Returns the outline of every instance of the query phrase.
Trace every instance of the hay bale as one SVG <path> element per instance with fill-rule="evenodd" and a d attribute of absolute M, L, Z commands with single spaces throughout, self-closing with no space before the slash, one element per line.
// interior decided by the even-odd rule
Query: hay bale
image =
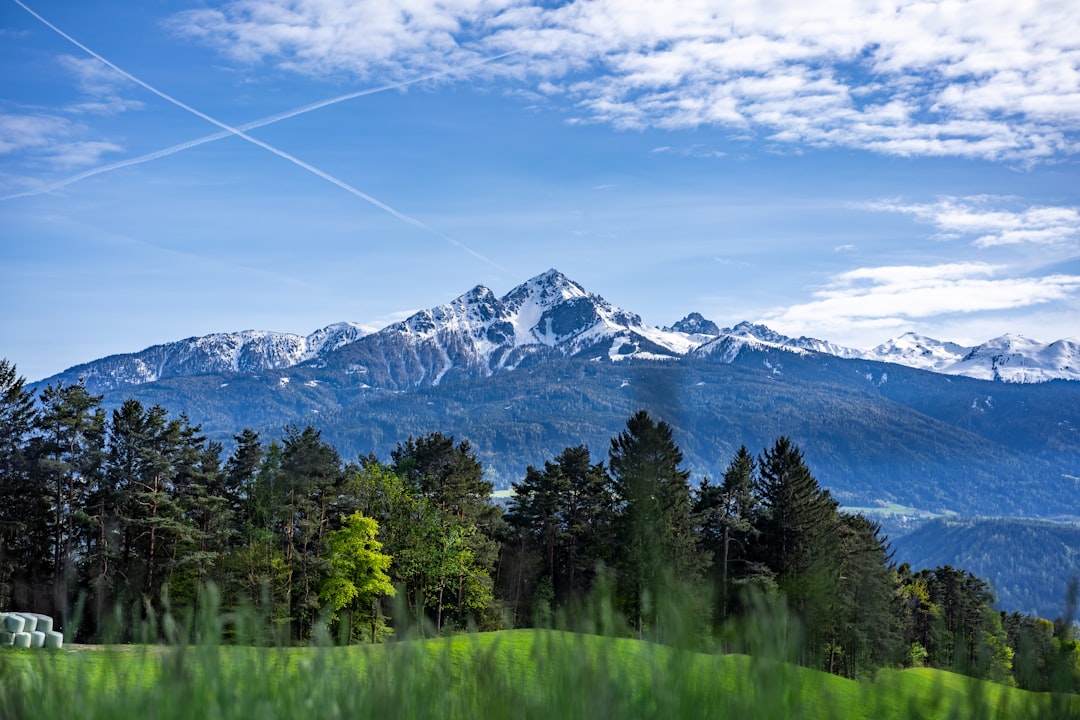
<path fill-rule="evenodd" d="M 16 614 L 8 614 L 4 619 L 4 626 L 7 631 L 13 633 L 19 633 L 23 632 L 26 623 L 26 619 Z"/>
<path fill-rule="evenodd" d="M 36 615 L 32 613 L 15 613 L 25 619 L 25 624 L 23 630 L 25 632 L 34 632 L 37 628 L 38 619 Z"/>
<path fill-rule="evenodd" d="M 5 630 L 0 630 L 0 647 L 8 647 L 14 645 L 14 633 L 9 632 Z"/>
<path fill-rule="evenodd" d="M 63 634 L 55 631 L 49 631 L 45 633 L 45 647 L 49 649 L 61 649 L 63 645 Z"/>
<path fill-rule="evenodd" d="M 30 648 L 32 640 L 31 634 L 26 632 L 16 632 L 14 635 L 14 646 L 17 648 Z"/>
<path fill-rule="evenodd" d="M 33 615 L 37 620 L 37 627 L 34 629 L 47 633 L 54 630 L 54 621 L 52 617 L 44 614 L 36 613 L 22 613 L 25 615 Z"/>

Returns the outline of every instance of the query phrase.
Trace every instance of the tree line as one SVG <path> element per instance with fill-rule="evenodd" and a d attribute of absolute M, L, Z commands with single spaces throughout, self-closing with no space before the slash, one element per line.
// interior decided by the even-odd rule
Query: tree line
<path fill-rule="evenodd" d="M 704 646 L 725 642 L 731 628 L 760 602 L 782 603 L 799 622 L 798 661 L 849 678 L 863 676 L 882 666 L 931 665 L 1033 689 L 1080 687 L 1080 649 L 1067 623 L 995 612 L 990 586 L 970 573 L 947 566 L 916 571 L 895 565 L 879 524 L 844 512 L 813 476 L 796 444 L 783 435 L 756 455 L 741 446 L 717 482 L 704 478 L 693 487 L 669 425 L 642 410 L 632 415 L 599 461 L 585 445 L 567 448 L 541 468 L 529 467 L 504 510 L 492 502 L 492 489 L 469 443 L 436 432 L 399 442 L 386 461 L 369 454 L 346 463 L 314 427 L 292 428 L 268 443 L 251 429 L 240 432 L 229 455 L 188 420 L 131 399 L 108 414 L 82 384 L 48 386 L 35 399 L 10 363 L 0 359 L 0 609 L 34 609 L 78 625 L 79 639 L 124 639 L 139 622 L 197 604 L 202 587 L 214 586 L 225 608 L 258 607 L 267 635 L 283 642 L 304 642 L 321 628 L 355 641 L 379 641 L 405 625 L 429 632 L 542 625 L 588 615 L 598 595 L 611 600 L 622 632 L 664 641 L 689 628 Z"/>

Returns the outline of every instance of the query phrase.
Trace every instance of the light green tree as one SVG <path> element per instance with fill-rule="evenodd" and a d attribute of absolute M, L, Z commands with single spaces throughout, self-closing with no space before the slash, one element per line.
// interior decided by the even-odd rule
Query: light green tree
<path fill-rule="evenodd" d="M 378 531 L 378 522 L 355 511 L 352 515 L 342 518 L 343 527 L 328 534 L 327 545 L 329 572 L 320 589 L 320 600 L 333 610 L 332 622 L 340 622 L 339 612 L 346 611 L 351 632 L 356 632 L 361 625 L 370 630 L 369 638 L 373 642 L 390 633 L 379 608 L 380 597 L 394 595 L 395 590 L 387 573 L 392 561 L 391 556 L 381 553 L 382 545 L 376 538 Z"/>

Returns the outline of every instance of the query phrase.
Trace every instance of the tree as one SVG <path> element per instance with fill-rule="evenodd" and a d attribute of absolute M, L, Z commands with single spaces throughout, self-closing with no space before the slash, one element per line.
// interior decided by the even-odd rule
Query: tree
<path fill-rule="evenodd" d="M 25 379 L 18 375 L 15 366 L 5 359 L 0 359 L 0 607 L 27 606 L 27 597 L 15 598 L 16 584 L 26 587 L 30 579 L 24 575 L 30 567 L 34 549 L 27 541 L 29 537 L 26 529 L 34 522 L 29 516 L 35 507 L 40 509 L 42 505 L 26 501 L 26 494 L 41 496 L 45 493 L 32 493 L 29 459 L 26 452 L 30 434 L 38 421 L 32 394 L 25 387 Z"/>
<path fill-rule="evenodd" d="M 627 420 L 627 429 L 611 440 L 609 467 L 619 508 L 616 526 L 620 558 L 617 563 L 619 595 L 629 617 L 641 633 L 646 626 L 655 627 L 659 618 L 658 607 L 677 582 L 696 587 L 700 572 L 707 559 L 695 552 L 696 537 L 691 515 L 689 472 L 681 469 L 682 453 L 672 439 L 671 428 L 664 421 L 656 422 L 643 409 Z"/>
<path fill-rule="evenodd" d="M 896 573 L 890 565 L 891 555 L 886 539 L 881 535 L 881 525 L 862 516 L 844 513 L 839 516 L 833 592 L 820 634 L 826 638 L 828 651 L 824 664 L 827 671 L 853 678 L 865 670 L 900 661 L 903 655 L 903 643 L 899 631 L 899 619 L 894 614 L 894 599 L 896 588 Z"/>
<path fill-rule="evenodd" d="M 283 481 L 286 513 L 283 519 L 282 536 L 287 571 L 286 592 L 295 637 L 305 636 L 320 608 L 318 589 L 326 568 L 321 548 L 330 522 L 330 505 L 336 489 L 344 480 L 340 458 L 336 450 L 322 441 L 320 432 L 309 426 L 302 431 L 294 427 L 289 428 L 284 441 L 281 465 L 281 476 Z"/>
<path fill-rule="evenodd" d="M 695 497 L 694 514 L 701 526 L 699 545 L 702 551 L 714 558 L 713 568 L 717 577 L 719 617 L 726 618 L 731 608 L 730 585 L 730 566 L 736 561 L 746 563 L 757 502 L 753 495 L 756 466 L 755 460 L 744 445 L 740 447 L 725 471 L 722 485 L 712 485 L 707 477 L 702 480 Z M 742 574 L 746 574 L 745 566 Z"/>
<path fill-rule="evenodd" d="M 838 505 L 818 483 L 803 460 L 802 452 L 788 437 L 780 436 L 771 449 L 764 450 L 758 461 L 758 478 L 756 490 L 762 510 L 756 519 L 758 538 L 756 549 L 757 559 L 770 568 L 796 616 L 803 622 L 807 630 L 806 663 L 814 665 L 820 664 L 817 654 L 828 639 L 817 635 L 828 623 L 828 612 L 833 600 L 838 561 Z"/>
<path fill-rule="evenodd" d="M 602 463 L 592 464 L 588 450 L 584 445 L 565 449 L 553 462 L 546 462 L 542 472 L 530 465 L 522 482 L 514 484 L 507 520 L 516 533 L 509 547 L 504 547 L 504 555 L 513 566 L 513 578 L 506 584 L 511 586 L 515 609 L 523 602 L 542 613 L 554 608 L 541 608 L 536 601 L 557 607 L 584 596 L 591 586 L 599 565 L 610 562 L 612 551 L 611 527 L 614 515 L 614 501 L 608 476 Z M 532 598 L 538 588 L 545 588 L 539 597 Z"/>
<path fill-rule="evenodd" d="M 345 610 L 348 614 L 347 624 L 352 633 L 363 622 L 371 642 L 376 642 L 386 631 L 385 621 L 379 607 L 380 598 L 395 595 L 395 590 L 387 573 L 391 563 L 391 557 L 382 553 L 382 544 L 376 539 L 378 524 L 374 519 L 366 517 L 359 512 L 342 518 L 342 527 L 327 535 L 327 557 L 329 568 L 320 591 L 320 599 L 333 610 L 332 622 L 339 620 L 337 613 Z"/>
<path fill-rule="evenodd" d="M 500 510 L 491 503 L 492 484 L 483 479 L 483 468 L 467 440 L 454 445 L 454 439 L 437 432 L 415 439 L 411 437 L 392 452 L 391 471 L 400 478 L 415 515 L 415 534 L 410 540 L 407 561 L 419 599 L 415 607 L 426 607 L 430 601 L 435 603 L 433 622 L 438 630 L 446 623 L 461 624 L 471 620 L 482 626 L 492 627 L 498 624 L 491 575 L 498 557 L 498 544 L 495 539 L 503 523 Z"/>
<path fill-rule="evenodd" d="M 38 436 L 34 448 L 36 480 L 35 485 L 49 494 L 36 500 L 48 506 L 47 527 L 52 583 L 52 608 L 66 620 L 70 600 L 69 589 L 76 579 L 78 556 L 86 549 L 77 547 L 83 537 L 79 511 L 84 507 L 103 467 L 105 444 L 105 415 L 100 406 L 101 396 L 91 395 L 82 382 L 70 385 L 50 385 L 41 394 L 41 411 L 37 419 Z"/>

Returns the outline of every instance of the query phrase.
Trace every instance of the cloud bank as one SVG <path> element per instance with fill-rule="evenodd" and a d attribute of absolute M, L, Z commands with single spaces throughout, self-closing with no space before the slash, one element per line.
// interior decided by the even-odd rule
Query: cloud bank
<path fill-rule="evenodd" d="M 520 53 L 497 68 L 482 68 L 477 73 L 499 72 L 534 85 L 540 96 L 567 103 L 577 121 L 605 123 L 622 128 L 687 128 L 715 126 L 782 145 L 854 148 L 893 156 L 951 156 L 1035 164 L 1080 149 L 1080 6 L 1070 0 L 1017 3 L 1011 0 L 870 1 L 738 0 L 721 4 L 697 0 L 579 0 L 555 6 L 510 0 L 401 0 L 359 3 L 348 0 L 233 0 L 216 9 L 191 10 L 172 17 L 175 31 L 211 46 L 238 63 L 262 64 L 314 75 L 341 73 L 401 77 L 500 52 Z"/>
<path fill-rule="evenodd" d="M 1064 206 L 1032 206 L 1019 210 L 1004 209 L 1000 206 L 1007 203 L 1009 199 L 989 196 L 977 196 L 965 198 L 943 198 L 931 203 L 911 204 L 889 201 L 866 204 L 865 208 L 908 214 L 937 227 L 940 238 L 974 236 L 973 245 L 982 248 L 998 246 L 1031 244 L 1042 245 L 1071 245 L 1080 250 L 1080 208 Z"/>
<path fill-rule="evenodd" d="M 945 315 L 1010 310 L 1072 299 L 1080 292 L 1080 276 L 1059 274 L 1036 277 L 1001 277 L 1007 269 L 1003 266 L 976 262 L 961 262 L 926 266 L 901 265 L 860 268 L 834 275 L 825 286 L 813 293 L 813 301 L 777 310 L 767 316 L 766 320 L 780 327 L 850 330 L 855 329 L 893 331 L 910 326 L 912 321 Z"/>

